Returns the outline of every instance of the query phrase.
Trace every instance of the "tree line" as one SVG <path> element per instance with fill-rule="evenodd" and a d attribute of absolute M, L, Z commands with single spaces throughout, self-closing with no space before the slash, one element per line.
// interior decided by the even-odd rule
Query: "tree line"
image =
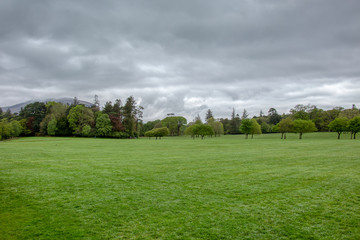
<path fill-rule="evenodd" d="M 26 105 L 19 113 L 12 114 L 9 110 L 3 113 L 0 107 L 0 140 L 21 136 L 32 136 L 37 135 L 60 136 L 102 137 L 119 138 L 136 138 L 142 136 L 158 139 L 164 136 L 176 136 L 187 135 L 193 138 L 209 136 L 217 137 L 224 134 L 244 134 L 246 138 L 263 133 L 281 133 L 281 138 L 286 140 L 286 134 L 291 132 L 298 133 L 300 140 L 304 133 L 316 131 L 326 132 L 331 131 L 338 133 L 338 139 L 343 132 L 351 132 L 351 138 L 356 138 L 356 134 L 360 131 L 360 112 L 355 105 L 350 109 L 345 109 L 341 107 L 336 107 L 330 110 L 324 110 L 312 105 L 297 105 L 287 114 L 279 114 L 275 108 L 270 108 L 266 114 L 261 110 L 259 116 L 250 117 L 245 108 L 241 116 L 233 110 L 230 118 L 220 118 L 216 119 L 210 109 L 206 113 L 204 123 L 198 114 L 193 121 L 188 123 L 186 118 L 170 114 L 162 120 L 149 121 L 144 124 L 142 119 L 143 107 L 139 106 L 132 96 L 128 97 L 123 105 L 121 99 L 116 99 L 114 103 L 110 101 L 106 102 L 102 110 L 97 96 L 95 95 L 93 104 L 88 107 L 79 103 L 75 96 L 73 103 L 68 105 L 56 102 L 37 102 Z"/>

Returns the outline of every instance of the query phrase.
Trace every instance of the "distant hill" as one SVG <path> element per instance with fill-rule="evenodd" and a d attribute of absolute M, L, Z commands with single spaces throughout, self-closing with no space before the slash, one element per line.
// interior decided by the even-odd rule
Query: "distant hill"
<path fill-rule="evenodd" d="M 45 103 L 51 101 L 57 102 L 65 104 L 70 105 L 73 103 L 74 99 L 72 98 L 61 98 L 57 99 L 53 98 L 48 98 L 50 99 L 40 99 L 32 100 L 20 103 L 10 106 L 5 107 L 1 107 L 3 111 L 4 112 L 10 109 L 11 113 L 19 113 L 22 107 L 23 108 L 30 103 L 39 102 L 43 102 Z M 92 103 L 85 101 L 81 100 L 78 100 L 80 104 L 82 104 L 88 107 L 89 107 L 93 104 Z"/>

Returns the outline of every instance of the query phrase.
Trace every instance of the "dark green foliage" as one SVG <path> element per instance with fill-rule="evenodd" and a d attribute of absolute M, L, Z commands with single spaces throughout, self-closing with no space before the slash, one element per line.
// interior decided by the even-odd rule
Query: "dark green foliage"
<path fill-rule="evenodd" d="M 25 108 L 20 111 L 19 116 L 23 118 L 32 118 L 31 121 L 32 126 L 28 129 L 30 129 L 35 133 L 40 131 L 40 124 L 45 116 L 46 114 L 46 108 L 44 103 L 40 102 L 35 102 L 25 106 Z"/>
<path fill-rule="evenodd" d="M 356 139 L 356 135 L 359 131 L 360 133 L 360 116 L 357 116 L 350 120 L 348 125 L 348 129 L 351 133 L 351 138 L 352 136 L 355 140 Z"/>
<path fill-rule="evenodd" d="M 112 129 L 111 121 L 108 115 L 109 114 L 99 112 L 96 119 L 96 135 L 104 137 L 109 136 L 111 135 Z"/>
<path fill-rule="evenodd" d="M 340 139 L 340 137 L 341 133 L 347 130 L 348 123 L 348 119 L 343 117 L 341 118 L 337 118 L 329 123 L 329 129 L 334 132 L 337 132 L 338 134 L 338 139 Z"/>

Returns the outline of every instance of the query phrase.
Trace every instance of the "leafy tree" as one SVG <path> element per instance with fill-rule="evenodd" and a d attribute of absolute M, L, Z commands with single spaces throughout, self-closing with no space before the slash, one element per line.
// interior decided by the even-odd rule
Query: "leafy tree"
<path fill-rule="evenodd" d="M 92 129 L 90 125 L 86 124 L 82 127 L 81 131 L 81 135 L 87 137 L 91 136 L 91 133 Z"/>
<path fill-rule="evenodd" d="M 287 118 L 282 119 L 279 123 L 279 132 L 282 133 L 281 138 L 282 139 L 286 139 L 286 133 L 291 132 L 293 129 L 293 122 L 291 118 L 289 117 Z"/>
<path fill-rule="evenodd" d="M 214 118 L 209 118 L 207 122 L 208 122 L 207 124 L 213 128 L 214 133 L 215 137 L 217 136 L 221 136 L 219 135 L 224 134 L 224 129 L 223 124 L 219 121 L 215 121 Z"/>
<path fill-rule="evenodd" d="M 145 135 L 147 137 L 152 138 L 150 137 L 155 137 L 157 140 L 158 136 L 160 140 L 162 136 L 163 137 L 169 135 L 169 131 L 167 127 L 163 127 L 161 128 L 157 128 L 146 132 Z"/>
<path fill-rule="evenodd" d="M 245 138 L 248 139 L 248 135 L 252 133 L 253 125 L 253 121 L 249 119 L 243 119 L 240 126 L 240 132 L 245 134 Z"/>
<path fill-rule="evenodd" d="M 340 139 L 340 137 L 341 133 L 347 130 L 348 119 L 343 117 L 341 118 L 337 118 L 329 123 L 329 128 L 330 130 L 338 133 L 338 139 Z"/>
<path fill-rule="evenodd" d="M 351 119 L 355 117 L 360 115 L 360 111 L 358 109 L 354 108 L 352 109 L 346 109 L 340 112 L 339 115 L 340 118 L 344 118 Z"/>
<path fill-rule="evenodd" d="M 21 126 L 22 130 L 22 134 L 26 136 L 31 134 L 31 129 L 30 131 L 27 127 L 27 123 L 26 125 L 27 121 L 27 119 L 21 119 L 19 122 Z"/>
<path fill-rule="evenodd" d="M 238 114 L 235 114 L 235 110 L 233 107 L 233 111 L 232 113 L 230 123 L 229 121 L 228 133 L 233 134 L 238 134 L 239 132 L 239 127 L 241 123 L 241 122 L 240 118 Z"/>
<path fill-rule="evenodd" d="M 270 108 L 268 112 L 268 118 L 269 123 L 275 125 L 280 122 L 281 118 L 282 117 L 278 114 L 276 109 L 274 108 Z"/>
<path fill-rule="evenodd" d="M 293 114 L 292 115 L 293 119 L 297 119 L 308 120 L 310 119 L 310 114 L 309 114 L 316 106 L 310 104 L 306 106 L 301 104 L 299 104 L 289 111 Z"/>
<path fill-rule="evenodd" d="M 22 132 L 22 127 L 20 123 L 16 120 L 14 120 L 10 122 L 11 126 L 11 135 L 12 137 L 16 137 L 20 136 L 20 135 Z"/>
<path fill-rule="evenodd" d="M 82 131 L 84 126 L 86 125 L 90 126 L 93 125 L 94 121 L 94 115 L 92 111 L 88 108 L 82 105 L 77 105 L 71 109 L 67 117 L 69 124 L 70 128 L 73 130 L 73 134 L 78 135 L 82 135 Z"/>
<path fill-rule="evenodd" d="M 356 139 L 356 135 L 359 131 L 360 133 L 360 116 L 356 116 L 358 117 L 355 117 L 349 121 L 348 128 L 351 133 L 352 133 L 353 139 Z"/>
<path fill-rule="evenodd" d="M 96 119 L 96 131 L 97 135 L 105 137 L 106 136 L 110 136 L 112 129 L 111 121 L 108 115 L 109 114 L 104 114 L 100 112 L 99 113 Z"/>
<path fill-rule="evenodd" d="M 206 124 L 196 124 L 194 130 L 193 130 L 195 135 L 200 135 L 203 140 L 205 136 L 210 136 L 214 135 L 214 131 L 213 131 L 212 127 Z"/>
<path fill-rule="evenodd" d="M 251 134 L 251 138 L 253 138 L 253 135 L 256 134 L 261 134 L 262 132 L 261 133 L 261 128 L 260 126 L 256 120 L 257 119 L 251 119 L 252 124 L 252 128 L 250 134 Z"/>
<path fill-rule="evenodd" d="M 53 119 L 52 117 L 52 121 L 51 119 L 47 126 L 47 131 L 48 135 L 53 136 L 57 135 L 56 134 L 57 128 L 57 121 L 55 117 Z"/>
<path fill-rule="evenodd" d="M 141 128 L 141 134 L 139 135 L 144 136 L 145 134 L 145 133 L 153 129 L 154 129 L 156 124 L 160 123 L 161 126 L 161 122 L 160 120 L 156 120 L 154 121 L 148 121 L 147 123 L 143 124 L 143 126 Z"/>
<path fill-rule="evenodd" d="M 310 120 L 297 119 L 293 121 L 293 128 L 294 132 L 299 133 L 299 139 L 303 139 L 302 138 L 303 133 L 305 133 L 317 131 L 317 130 L 314 123 Z"/>
<path fill-rule="evenodd" d="M 44 103 L 40 102 L 35 102 L 25 106 L 25 108 L 20 111 L 20 117 L 24 118 L 28 118 L 32 117 L 32 125 L 30 129 L 34 131 L 35 132 L 39 132 L 40 130 L 40 124 L 45 116 L 46 112 L 46 108 Z"/>
<path fill-rule="evenodd" d="M 134 137 L 134 132 L 138 131 L 137 130 L 138 120 L 142 119 L 142 109 L 144 109 L 140 106 L 137 106 L 135 99 L 131 96 L 129 97 L 128 97 L 126 102 L 123 108 L 123 117 L 124 115 L 123 124 L 124 126 L 126 131 L 130 137 Z"/>
<path fill-rule="evenodd" d="M 9 123 L 7 119 L 2 119 L 0 122 L 0 140 L 2 140 L 7 139 L 11 137 L 12 126 Z"/>
<path fill-rule="evenodd" d="M 261 128 L 261 132 L 264 133 L 271 133 L 272 131 L 272 126 L 266 123 L 267 122 L 263 122 L 260 124 Z"/>
<path fill-rule="evenodd" d="M 163 127 L 167 127 L 169 129 L 171 137 L 176 135 L 179 136 L 181 133 L 181 128 L 187 124 L 187 120 L 183 117 L 179 116 L 170 116 L 172 117 L 167 117 L 161 121 Z"/>

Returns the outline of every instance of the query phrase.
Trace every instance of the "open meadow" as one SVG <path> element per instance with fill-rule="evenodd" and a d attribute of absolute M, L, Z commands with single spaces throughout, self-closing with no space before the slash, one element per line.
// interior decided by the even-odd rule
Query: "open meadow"
<path fill-rule="evenodd" d="M 0 239 L 360 239 L 360 140 L 350 140 L 349 135 L 344 135 L 340 141 L 336 139 L 336 133 L 312 133 L 304 135 L 301 141 L 296 134 L 288 134 L 288 140 L 281 140 L 279 134 L 262 135 L 246 140 L 243 135 L 217 137 L 193 140 L 189 137 L 169 137 L 158 140 L 145 138 L 128 140 L 83 138 L 30 137 L 0 142 Z"/>

